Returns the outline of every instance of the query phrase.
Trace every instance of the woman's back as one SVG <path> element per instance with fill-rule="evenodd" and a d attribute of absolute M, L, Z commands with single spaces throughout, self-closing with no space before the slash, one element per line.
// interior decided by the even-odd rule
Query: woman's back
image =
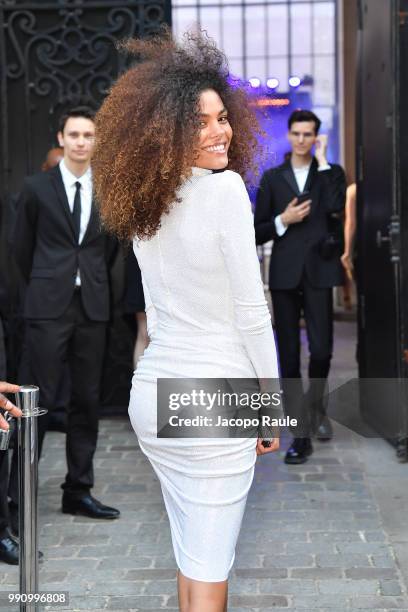
<path fill-rule="evenodd" d="M 135 252 L 142 270 L 151 343 L 138 365 L 135 377 L 182 376 L 277 377 L 277 365 L 270 316 L 263 290 L 256 250 L 250 201 L 240 175 L 230 171 L 213 174 L 207 170 L 193 169 L 193 176 L 184 183 L 179 193 L 181 201 L 174 204 L 169 214 L 163 217 L 160 229 L 150 241 L 134 241 Z M 178 352 L 178 358 L 172 362 L 172 356 Z M 191 353 L 196 353 L 192 364 Z"/>
<path fill-rule="evenodd" d="M 220 238 L 218 225 L 219 207 L 222 207 L 222 196 L 230 179 L 240 178 L 230 171 L 220 174 L 213 174 L 209 170 L 193 169 L 194 175 L 185 182 L 179 192 L 182 201 L 174 204 L 169 214 L 162 218 L 160 229 L 150 241 L 135 241 L 135 252 L 142 270 L 143 280 L 155 309 L 156 321 L 155 332 L 168 331 L 187 333 L 192 335 L 210 333 L 234 334 L 232 299 L 225 264 L 220 247 Z"/>

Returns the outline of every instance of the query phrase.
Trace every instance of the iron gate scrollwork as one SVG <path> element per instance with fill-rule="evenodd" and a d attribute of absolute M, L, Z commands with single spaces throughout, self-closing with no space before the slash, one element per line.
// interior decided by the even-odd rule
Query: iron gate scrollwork
<path fill-rule="evenodd" d="M 19 191 L 24 176 L 39 171 L 47 151 L 55 145 L 58 118 L 66 109 L 78 105 L 87 105 L 94 109 L 99 107 L 111 84 L 127 65 L 127 58 L 115 50 L 115 41 L 134 36 L 147 36 L 157 31 L 162 23 L 170 23 L 171 0 L 118 0 L 114 1 L 74 0 L 0 0 L 0 111 L 1 115 L 0 158 L 0 194 L 2 203 L 9 200 L 10 195 Z M 104 404 L 127 404 L 133 339 L 128 327 L 119 314 L 118 306 L 115 321 L 111 329 L 106 372 L 104 378 Z M 124 272 L 122 263 L 117 261 L 114 268 L 114 289 L 117 306 L 123 286 Z M 7 284 L 13 283 L 3 257 L 0 272 L 7 278 Z M 5 226 L 3 222 L 2 235 L 4 239 Z"/>
<path fill-rule="evenodd" d="M 125 67 L 126 58 L 114 50 L 116 40 L 132 36 L 143 36 L 156 32 L 162 22 L 169 21 L 169 3 L 165 0 L 135 0 L 121 1 L 63 0 L 51 2 L 44 0 L 39 2 L 0 0 L 0 23 L 1 33 L 0 60 L 2 68 L 1 90 L 2 136 L 2 190 L 18 191 L 22 176 L 37 170 L 48 147 L 54 143 L 57 118 L 67 107 L 83 103 L 97 109 L 106 94 L 111 83 Z M 19 146 L 19 155 L 15 155 Z"/>

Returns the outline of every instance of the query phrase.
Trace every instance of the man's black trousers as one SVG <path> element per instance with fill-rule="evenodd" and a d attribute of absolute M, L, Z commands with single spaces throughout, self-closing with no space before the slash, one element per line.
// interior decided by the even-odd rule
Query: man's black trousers
<path fill-rule="evenodd" d="M 311 401 L 318 411 L 324 411 L 324 404 L 322 397 L 325 391 L 325 382 L 329 372 L 333 346 L 333 288 L 314 288 L 304 274 L 297 288 L 286 290 L 271 290 L 280 367 L 287 401 L 287 413 L 301 420 L 301 427 L 293 430 L 295 436 L 306 437 L 310 436 L 311 406 Z M 302 313 L 305 321 L 308 341 L 309 355 L 309 362 L 308 373 L 311 380 L 307 397 L 303 398 L 301 379 L 301 340 L 299 323 Z M 295 379 L 299 380 L 298 385 Z"/>
<path fill-rule="evenodd" d="M 71 398 L 67 416 L 66 453 L 68 472 L 62 488 L 71 495 L 79 497 L 90 490 L 94 484 L 93 459 L 97 443 L 100 387 L 105 345 L 106 323 L 90 321 L 83 309 L 80 290 L 76 289 L 72 300 L 67 310 L 60 318 L 53 320 L 27 320 L 24 353 L 19 384 L 36 384 L 40 389 L 40 406 L 50 411 L 54 409 L 61 379 L 67 363 L 70 371 L 71 387 Z M 17 454 L 14 451 L 12 465 L 9 494 L 14 503 L 18 503 Z M 47 415 L 38 418 L 39 453 L 41 453 L 44 436 L 47 429 Z"/>

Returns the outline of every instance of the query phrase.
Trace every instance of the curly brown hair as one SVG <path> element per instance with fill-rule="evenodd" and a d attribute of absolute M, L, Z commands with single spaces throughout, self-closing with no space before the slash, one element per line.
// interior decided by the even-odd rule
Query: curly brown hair
<path fill-rule="evenodd" d="M 95 190 L 104 226 L 120 238 L 130 240 L 136 236 L 141 239 L 151 238 L 159 228 L 162 215 L 168 213 L 173 203 L 177 201 L 177 191 L 183 181 L 191 175 L 199 138 L 199 97 L 204 90 L 213 89 L 218 93 L 228 111 L 228 117 L 234 133 L 230 147 L 228 169 L 234 170 L 244 177 L 253 170 L 253 159 L 257 148 L 259 127 L 245 90 L 230 79 L 226 57 L 204 32 L 186 33 L 181 44 L 175 41 L 167 27 L 152 39 L 131 39 L 119 45 L 135 56 L 138 62 L 117 80 L 96 116 L 96 144 L 92 164 Z"/>

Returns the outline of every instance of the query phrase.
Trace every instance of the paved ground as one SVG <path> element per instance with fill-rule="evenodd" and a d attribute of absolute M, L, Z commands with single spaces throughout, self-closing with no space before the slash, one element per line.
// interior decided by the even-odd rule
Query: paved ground
<path fill-rule="evenodd" d="M 333 443 L 315 445 L 315 452 L 306 465 L 288 467 L 281 462 L 290 439 L 283 440 L 281 452 L 258 461 L 255 482 L 251 492 L 239 542 L 235 567 L 230 584 L 230 612 L 292 611 L 309 612 L 364 610 L 374 611 L 408 610 L 407 584 L 408 580 L 408 464 L 397 464 L 393 447 L 381 440 L 365 440 L 337 425 Z M 158 482 L 140 450 L 126 419 L 111 419 L 102 421 L 96 464 L 96 496 L 122 510 L 120 521 L 103 524 L 61 514 L 59 484 L 65 471 L 63 436 L 56 433 L 48 434 L 40 470 L 41 488 L 39 501 L 41 521 L 40 545 L 45 554 L 40 573 L 41 591 L 70 591 L 69 610 L 113 610 L 117 612 L 143 610 L 177 610 L 175 572 L 168 525 Z M 336 323 L 335 376 L 352 377 L 354 366 L 354 326 L 350 323 Z M 0 565 L 0 591 L 16 591 L 18 568 Z M 11 605 L 2 609 L 11 612 L 15 609 Z"/>

